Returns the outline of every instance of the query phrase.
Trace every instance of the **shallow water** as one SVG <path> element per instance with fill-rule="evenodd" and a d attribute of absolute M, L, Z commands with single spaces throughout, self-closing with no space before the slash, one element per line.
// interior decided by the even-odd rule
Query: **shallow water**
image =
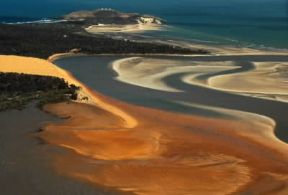
<path fill-rule="evenodd" d="M 151 1 L 153 0 L 142 1 L 122 0 L 116 1 L 112 0 L 98 1 L 66 0 L 56 1 L 47 0 L 41 1 L 29 0 L 25 1 L 19 0 L 5 0 L 1 2 L 0 11 L 0 21 L 13 22 L 21 22 L 41 19 L 46 18 L 57 17 L 76 10 L 104 8 L 111 8 L 128 12 L 136 12 L 155 15 L 167 20 L 168 24 L 174 26 L 168 30 L 163 32 L 149 33 L 150 34 L 167 37 L 182 38 L 192 40 L 208 41 L 217 44 L 223 44 L 258 47 L 288 48 L 288 27 L 287 0 L 234 0 L 230 1 L 224 0 L 180 0 L 176 1 L 170 0 Z"/>
<path fill-rule="evenodd" d="M 64 155 L 70 152 L 62 148 L 46 144 L 34 135 L 45 122 L 56 122 L 60 120 L 57 118 L 41 111 L 32 104 L 25 109 L 20 111 L 14 110 L 0 112 L 0 178 L 1 194 L 14 195 L 22 194 L 61 195 L 78 195 L 83 194 L 87 195 L 116 194 L 120 194 L 110 190 L 98 189 L 85 183 L 82 183 L 57 174 L 53 166 L 53 160 L 55 155 Z"/>
<path fill-rule="evenodd" d="M 143 106 L 157 108 L 177 112 L 215 117 L 227 117 L 221 113 L 197 107 L 191 107 L 178 104 L 174 102 L 179 101 L 203 105 L 244 111 L 258 114 L 268 116 L 275 120 L 277 124 L 276 129 L 276 135 L 284 141 L 288 142 L 288 125 L 287 121 L 288 111 L 288 104 L 286 103 L 232 94 L 198 86 L 186 84 L 179 80 L 181 74 L 177 74 L 164 78 L 165 83 L 178 89 L 184 90 L 180 93 L 176 93 L 166 92 L 145 88 L 124 83 L 115 80 L 116 73 L 109 66 L 114 60 L 124 58 L 120 57 L 103 56 L 99 57 L 89 56 L 85 57 L 73 57 L 57 60 L 55 63 L 69 71 L 77 78 L 93 89 L 105 95 L 127 102 Z M 228 56 L 224 57 L 178 57 L 178 59 L 186 60 L 209 61 L 236 61 L 249 64 L 249 60 L 254 62 L 273 61 L 288 61 L 288 57 L 278 56 L 269 56 L 265 57 L 253 56 Z"/>

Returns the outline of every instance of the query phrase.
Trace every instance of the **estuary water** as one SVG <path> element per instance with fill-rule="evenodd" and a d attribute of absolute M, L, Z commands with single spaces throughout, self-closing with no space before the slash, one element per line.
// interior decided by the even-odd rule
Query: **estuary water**
<path fill-rule="evenodd" d="M 170 92 L 157 90 L 149 88 L 141 87 L 132 84 L 121 82 L 116 79 L 117 73 L 112 70 L 112 63 L 116 60 L 126 58 L 123 56 L 85 56 L 79 57 L 69 57 L 57 60 L 53 63 L 69 71 L 79 80 L 94 90 L 110 97 L 126 102 L 146 107 L 154 108 L 176 112 L 196 115 L 200 115 L 212 117 L 228 117 L 212 109 L 206 109 L 205 106 L 242 111 L 270 117 L 276 122 L 276 135 L 283 141 L 288 142 L 287 122 L 288 108 L 288 103 L 251 97 L 235 94 L 225 92 L 200 86 L 184 83 L 180 78 L 188 72 L 176 73 L 171 75 L 167 75 L 161 80 L 168 86 L 181 90 L 181 92 Z M 181 62 L 189 62 L 196 61 L 205 63 L 214 62 L 225 62 L 233 61 L 237 63 L 242 63 L 241 68 L 236 70 L 235 73 L 241 73 L 249 70 L 250 63 L 275 61 L 282 62 L 286 62 L 288 57 L 284 56 L 253 56 L 214 56 L 192 57 L 161 57 L 151 56 L 150 58 L 170 60 L 174 59 Z M 195 106 L 196 104 L 201 106 Z"/>

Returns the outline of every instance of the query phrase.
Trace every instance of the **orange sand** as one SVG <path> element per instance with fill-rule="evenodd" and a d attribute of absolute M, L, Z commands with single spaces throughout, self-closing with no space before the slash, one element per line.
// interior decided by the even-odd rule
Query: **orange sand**
<path fill-rule="evenodd" d="M 71 78 L 67 72 L 59 68 L 50 62 L 45 60 L 29 57 L 12 56 L 11 54 L 10 56 L 4 55 L 0 55 L 0 71 L 3 72 L 12 72 L 30 74 L 40 75 L 47 76 L 52 76 L 64 78 L 66 80 L 71 83 L 79 85 L 79 82 Z"/>
<path fill-rule="evenodd" d="M 153 195 L 186 194 L 218 194 L 245 193 L 250 192 L 254 194 L 287 194 L 288 186 L 288 166 L 287 145 L 279 141 L 271 134 L 275 125 L 270 122 L 257 121 L 257 117 L 250 120 L 236 119 L 222 119 L 183 115 L 135 106 L 116 101 L 93 92 L 76 80 L 69 74 L 47 61 L 13 56 L 0 56 L 0 70 L 8 72 L 20 72 L 34 74 L 59 76 L 64 78 L 68 81 L 81 85 L 83 93 L 90 98 L 90 104 L 76 103 L 63 103 L 44 106 L 45 110 L 60 116 L 69 116 L 70 118 L 61 123 L 47 125 L 39 135 L 49 143 L 68 148 L 73 152 L 55 157 L 55 167 L 59 173 L 68 176 L 97 185 L 115 188 L 121 191 L 128 191 L 137 194 Z"/>
<path fill-rule="evenodd" d="M 118 102 L 105 97 L 105 102 L 123 109 L 137 120 L 137 125 L 131 128 L 126 128 L 121 117 L 97 107 L 77 103 L 46 105 L 45 110 L 61 116 L 71 116 L 61 124 L 48 124 L 40 136 L 49 143 L 69 148 L 77 154 L 56 157 L 55 167 L 61 174 L 73 177 L 97 185 L 115 188 L 122 191 L 127 191 L 139 194 L 159 195 L 174 194 L 226 194 L 240 192 L 255 191 L 254 186 L 266 186 L 262 194 L 269 193 L 276 191 L 280 193 L 287 191 L 288 168 L 287 145 L 274 139 L 270 136 L 258 136 L 253 134 L 260 126 L 264 132 L 275 128 L 270 125 L 257 126 L 254 120 L 245 122 L 238 120 L 218 119 L 178 114 L 134 106 Z M 247 136 L 243 136 L 242 131 L 247 132 Z M 103 98 L 103 96 L 95 94 L 99 98 Z"/>
<path fill-rule="evenodd" d="M 127 127 L 132 127 L 137 125 L 137 122 L 122 110 L 121 110 L 114 106 L 106 103 L 99 98 L 91 94 L 90 90 L 84 85 L 73 77 L 70 73 L 58 67 L 50 62 L 55 59 L 64 54 L 61 54 L 52 56 L 48 59 L 49 61 L 44 60 L 30 57 L 10 56 L 4 55 L 0 55 L 0 72 L 13 72 L 38 75 L 53 76 L 64 78 L 68 82 L 82 87 L 79 93 L 80 97 L 84 97 L 85 96 L 89 98 L 89 100 L 87 103 L 100 106 L 104 109 L 109 111 L 120 117 Z"/>

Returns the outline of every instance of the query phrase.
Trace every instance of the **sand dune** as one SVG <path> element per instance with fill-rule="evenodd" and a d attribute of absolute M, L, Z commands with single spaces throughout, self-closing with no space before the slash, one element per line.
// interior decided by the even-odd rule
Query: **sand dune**
<path fill-rule="evenodd" d="M 71 74 L 60 68 L 48 61 L 35 58 L 24 57 L 16 56 L 10 56 L 0 55 L 0 71 L 5 72 L 13 72 L 29 74 L 52 76 L 63 78 L 68 82 L 76 85 L 82 87 L 79 93 L 80 97 L 88 97 L 88 101 L 85 103 L 101 106 L 101 108 L 106 109 L 120 117 L 124 117 L 123 121 L 127 127 L 132 127 L 136 125 L 136 121 L 131 117 L 123 111 L 111 105 L 107 104 L 97 97 L 93 95 L 90 91 L 90 89 L 74 78 Z"/>
<path fill-rule="evenodd" d="M 56 66 L 48 61 L 35 58 L 24 57 L 16 56 L 10 56 L 0 55 L 0 71 L 3 72 L 16 72 L 20 73 L 33 74 L 51 76 L 62 77 L 66 77 L 67 74 Z M 66 78 L 67 80 L 71 80 L 72 79 Z"/>

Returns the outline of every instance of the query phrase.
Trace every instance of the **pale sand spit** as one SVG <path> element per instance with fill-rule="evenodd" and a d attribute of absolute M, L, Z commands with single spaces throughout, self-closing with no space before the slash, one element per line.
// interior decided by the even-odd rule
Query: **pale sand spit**
<path fill-rule="evenodd" d="M 161 30 L 162 26 L 163 25 L 153 24 L 138 24 L 124 25 L 108 24 L 105 24 L 101 25 L 92 25 L 84 29 L 89 33 L 95 34 L 100 33 L 140 33 L 146 31 L 150 31 Z"/>

